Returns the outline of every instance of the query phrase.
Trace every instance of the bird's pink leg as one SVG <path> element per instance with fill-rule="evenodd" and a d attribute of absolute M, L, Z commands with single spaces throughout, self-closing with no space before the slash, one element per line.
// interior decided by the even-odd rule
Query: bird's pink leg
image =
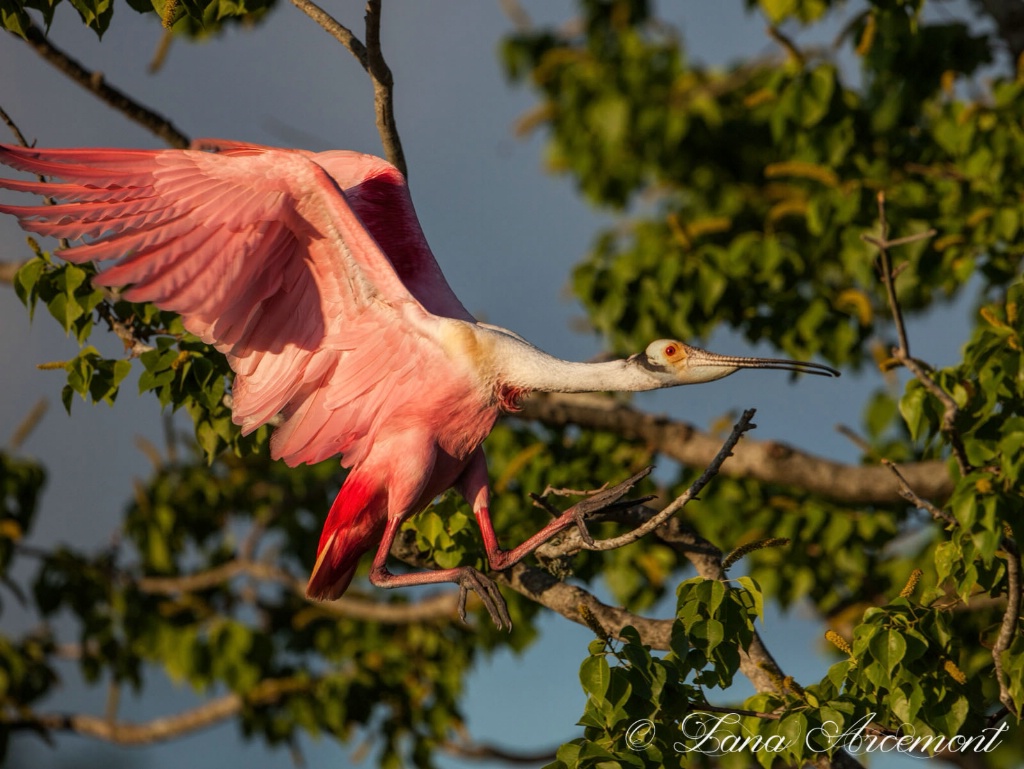
<path fill-rule="evenodd" d="M 489 564 L 492 570 L 501 571 L 510 568 L 558 533 L 573 525 L 578 525 L 585 540 L 591 541 L 589 534 L 584 527 L 582 517 L 577 509 L 570 509 L 552 521 L 531 537 L 511 550 L 503 550 L 499 545 L 489 514 L 489 491 L 486 461 L 482 449 L 477 449 L 458 481 L 458 487 L 467 501 L 472 505 L 474 513 L 481 531 Z"/>
<path fill-rule="evenodd" d="M 498 629 L 511 629 L 512 625 L 506 604 L 495 583 L 477 570 L 469 566 L 439 570 L 415 572 L 397 575 L 388 570 L 386 563 L 391 547 L 403 520 L 398 517 L 389 517 L 387 524 L 369 574 L 370 583 L 379 587 L 388 588 L 450 582 L 460 586 L 459 614 L 461 619 L 466 620 L 465 607 L 468 591 L 473 590 L 478 594 Z"/>

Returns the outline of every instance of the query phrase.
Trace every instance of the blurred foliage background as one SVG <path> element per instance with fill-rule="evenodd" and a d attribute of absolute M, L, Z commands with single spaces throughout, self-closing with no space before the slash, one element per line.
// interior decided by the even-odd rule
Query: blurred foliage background
<path fill-rule="evenodd" d="M 902 497 L 867 480 L 858 501 L 768 474 L 718 476 L 701 494 L 702 515 L 685 518 L 688 543 L 656 536 L 608 553 L 573 553 L 525 567 L 624 608 L 633 623 L 568 604 L 554 609 L 594 629 L 596 641 L 576 654 L 588 706 L 553 763 L 566 766 L 750 765 L 751 754 L 697 755 L 676 748 L 677 725 L 711 698 L 738 716 L 729 729 L 784 740 L 786 748 L 752 754 L 764 766 L 818 759 L 853 765 L 826 737 L 870 721 L 870 735 L 975 736 L 1006 728 L 992 752 L 939 752 L 938 759 L 965 766 L 1013 766 L 1024 758 L 1017 720 L 1024 702 L 1024 642 L 1019 635 L 1024 417 L 1021 262 L 1024 221 L 1024 24 L 1010 2 L 987 0 L 959 19 L 938 0 L 746 0 L 776 45 L 773 53 L 712 69 L 689 61 L 685 40 L 641 0 L 579 0 L 576 20 L 561 28 L 521 26 L 502 41 L 499 54 L 510 81 L 537 96 L 517 130 L 544 133 L 549 170 L 570 177 L 590 203 L 616 214 L 571 278 L 591 325 L 613 353 L 632 353 L 660 335 L 700 341 L 723 327 L 797 358 L 820 357 L 849 372 L 876 366 L 890 373 L 887 387 L 865 393 L 859 436 L 863 469 L 890 460 L 905 469 L 928 465 L 944 477 L 936 498 Z M 0 455 L 0 568 L 5 600 L 29 603 L 42 622 L 32 634 L 0 636 L 0 740 L 19 730 L 67 730 L 130 742 L 109 720 L 57 719 L 38 705 L 58 682 L 54 661 L 71 646 L 86 679 L 140 690 L 156 669 L 212 695 L 253 739 L 289 743 L 301 731 L 349 741 L 357 728 L 375 734 L 375 762 L 427 766 L 461 734 L 463 682 L 482 652 L 531 645 L 542 603 L 518 577 L 503 581 L 516 629 L 498 634 L 481 614 L 462 626 L 445 595 L 354 593 L 337 605 L 309 604 L 301 595 L 323 515 L 342 480 L 335 462 L 293 470 L 268 461 L 265 431 L 241 441 L 222 401 L 231 379 L 223 360 L 154 308 L 129 305 L 91 287 L 88 270 L 61 264 L 39 249 L 13 281 L 28 308 L 44 307 L 81 342 L 116 325 L 153 348 L 135 358 L 105 359 L 90 345 L 68 362 L 64 399 L 113 400 L 132 365 L 164 408 L 187 410 L 195 426 L 195 447 L 166 455 L 126 509 L 121 539 L 104 553 L 33 549 L 30 536 L 45 469 L 11 451 Z M 674 468 L 639 490 L 674 498 L 704 469 L 665 463 L 664 447 L 597 420 L 509 419 L 486 443 L 496 498 L 492 515 L 504 542 L 522 541 L 549 516 L 518 501 L 531 490 L 596 488 L 657 461 Z M 764 665 L 752 698 L 730 698 L 765 601 L 788 607 L 800 601 L 829 626 L 836 662 L 822 681 L 801 681 Z M 935 370 L 900 343 L 893 301 L 908 319 L 967 292 L 977 306 L 974 331 L 957 365 Z M 461 501 L 447 497 L 408 524 L 406 561 L 485 566 L 479 533 Z M 129 3 L 179 36 L 212 36 L 225 23 L 273 23 L 272 3 Z M 8 30 L 30 37 L 63 9 L 57 4 L 0 0 L 0 17 Z M 102 34 L 118 4 L 73 0 L 83 22 Z M 661 636 L 641 621 L 643 612 L 674 591 L 678 603 Z M 839 15 L 846 21 L 830 45 L 802 46 L 798 38 Z M 719 555 L 744 547 L 740 579 L 727 580 Z M 887 294 L 877 244 L 891 243 L 893 297 Z M 79 636 L 59 639 L 47 620 L 72 616 Z M 36 563 L 28 585 L 8 577 L 17 558 Z M 659 726 L 641 744 L 628 738 L 640 718 Z M 718 571 L 693 558 L 693 542 L 707 544 Z"/>

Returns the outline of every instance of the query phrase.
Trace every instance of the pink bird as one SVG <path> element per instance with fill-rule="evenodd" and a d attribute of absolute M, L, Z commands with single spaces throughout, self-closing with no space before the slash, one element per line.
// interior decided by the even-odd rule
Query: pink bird
<path fill-rule="evenodd" d="M 522 396 L 533 391 L 641 391 L 717 380 L 743 368 L 773 368 L 838 377 L 830 367 L 799 361 L 718 355 L 674 340 L 659 340 L 627 359 L 596 363 L 569 362 L 550 356 L 511 331 L 476 321 L 452 292 L 425 241 L 403 176 L 384 159 L 348 151 L 308 152 L 213 140 L 196 143 L 192 150 L 32 149 L 0 145 L 0 162 L 20 171 L 63 179 L 65 183 L 0 179 L 0 188 L 49 196 L 54 205 L 0 207 L 31 233 L 90 241 L 58 252 L 67 261 L 113 263 L 93 280 L 101 286 L 131 286 L 122 295 L 129 301 L 150 302 L 181 315 L 186 329 L 225 354 L 234 373 L 232 418 L 246 434 L 278 416 L 270 444 L 272 456 L 294 466 L 337 456 L 350 471 L 326 518 L 307 590 L 309 597 L 334 600 L 346 591 L 362 554 L 376 547 L 369 580 L 381 588 L 449 582 L 459 585 L 462 618 L 468 589 L 477 592 L 499 628 L 511 622 L 495 582 L 469 566 L 394 575 L 386 561 L 400 524 L 454 486 L 470 504 L 480 527 L 490 568 L 498 572 L 512 566 L 558 532 L 579 521 L 569 512 L 511 551 L 500 548 L 490 519 L 487 469 L 481 445 L 501 413 L 515 410 Z"/>

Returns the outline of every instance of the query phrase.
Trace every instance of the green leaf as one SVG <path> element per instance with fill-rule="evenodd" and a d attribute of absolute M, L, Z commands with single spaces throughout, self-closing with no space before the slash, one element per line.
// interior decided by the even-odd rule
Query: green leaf
<path fill-rule="evenodd" d="M 905 394 L 899 403 L 899 411 L 910 432 L 911 438 L 915 440 L 919 439 L 924 432 L 928 422 L 925 407 L 926 399 L 930 397 L 925 389 L 916 380 L 909 383 Z"/>
<path fill-rule="evenodd" d="M 31 318 L 35 304 L 37 298 L 36 287 L 43 272 L 47 266 L 47 262 L 43 259 L 38 257 L 30 260 L 20 267 L 16 274 L 14 286 L 17 295 L 24 305 L 29 309 Z M 16 29 L 11 31 L 19 32 Z"/>
<path fill-rule="evenodd" d="M 724 624 L 716 619 L 700 620 L 695 623 L 690 630 L 691 639 L 698 639 L 703 642 L 700 647 L 709 655 L 725 638 Z"/>
<path fill-rule="evenodd" d="M 887 675 L 891 677 L 896 666 L 902 661 L 906 651 L 906 642 L 903 637 L 898 631 L 890 629 L 876 633 L 871 639 L 869 648 L 874 659 L 883 665 Z"/>
<path fill-rule="evenodd" d="M 596 699 L 601 700 L 606 696 L 611 679 L 611 671 L 604 655 L 586 657 L 580 667 L 580 680 L 584 690 Z"/>
<path fill-rule="evenodd" d="M 84 23 L 91 28 L 101 37 L 108 27 L 113 13 L 113 0 L 70 0 L 71 4 L 75 7 Z"/>
<path fill-rule="evenodd" d="M 737 577 L 737 582 L 742 585 L 748 595 L 752 598 L 755 615 L 764 622 L 764 597 L 760 587 L 757 582 L 748 576 Z"/>

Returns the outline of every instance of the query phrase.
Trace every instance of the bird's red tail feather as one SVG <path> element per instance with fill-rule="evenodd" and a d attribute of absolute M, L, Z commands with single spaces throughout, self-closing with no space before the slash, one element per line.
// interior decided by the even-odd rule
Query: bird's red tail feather
<path fill-rule="evenodd" d="M 359 558 L 379 542 L 386 522 L 386 494 L 379 484 L 365 481 L 353 473 L 344 483 L 328 515 L 321 535 L 316 562 L 306 589 L 307 597 L 324 600 L 332 600 L 341 596 L 349 585 L 358 565 Z"/>

